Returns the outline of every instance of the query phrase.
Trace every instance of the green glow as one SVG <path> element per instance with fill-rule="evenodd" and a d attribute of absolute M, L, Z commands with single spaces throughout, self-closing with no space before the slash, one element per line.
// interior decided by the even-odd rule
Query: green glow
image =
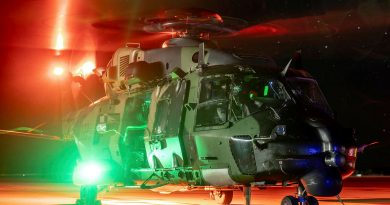
<path fill-rule="evenodd" d="M 249 97 L 251 98 L 249 99 L 253 99 L 255 95 L 253 94 L 255 93 L 250 93 Z"/>
<path fill-rule="evenodd" d="M 146 128 L 147 126 L 145 123 L 144 125 L 134 126 L 128 126 L 127 125 L 126 130 L 141 130 Z"/>
<path fill-rule="evenodd" d="M 99 182 L 102 179 L 105 169 L 103 165 L 95 161 L 88 161 L 80 164 L 77 167 L 75 171 L 76 177 L 80 180 L 85 184 L 95 184 Z"/>
<path fill-rule="evenodd" d="M 144 103 L 150 105 L 151 101 L 152 100 L 147 100 L 143 101 L 146 102 Z"/>
<path fill-rule="evenodd" d="M 264 93 L 263 91 L 264 96 L 268 96 L 269 87 L 267 86 L 264 87 Z"/>
<path fill-rule="evenodd" d="M 148 112 L 151 102 L 151 100 L 145 100 L 142 106 L 142 111 L 144 112 Z"/>
<path fill-rule="evenodd" d="M 40 130 L 34 128 L 26 127 L 18 127 L 11 130 L 16 131 L 25 132 L 40 133 L 44 133 L 42 132 L 44 131 Z"/>
<path fill-rule="evenodd" d="M 103 132 L 107 132 L 107 124 L 105 123 L 101 123 L 97 124 L 96 128 L 97 132 L 101 132 L 99 133 Z"/>
<path fill-rule="evenodd" d="M 176 74 L 177 73 L 171 72 L 170 75 L 172 78 L 172 79 L 176 79 L 180 77 Z"/>

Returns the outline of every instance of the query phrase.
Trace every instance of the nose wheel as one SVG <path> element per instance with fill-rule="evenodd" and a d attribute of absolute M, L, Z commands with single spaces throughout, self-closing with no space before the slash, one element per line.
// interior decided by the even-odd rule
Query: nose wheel
<path fill-rule="evenodd" d="M 297 195 L 296 197 L 292 196 L 287 196 L 282 199 L 281 204 L 282 205 L 319 205 L 319 203 L 317 199 L 313 196 L 307 196 L 307 192 L 306 191 L 301 183 L 300 182 L 297 188 Z"/>
<path fill-rule="evenodd" d="M 307 199 L 307 203 L 310 205 L 319 205 L 319 204 L 318 200 L 314 197 L 312 196 L 308 196 Z"/>
<path fill-rule="evenodd" d="M 298 199 L 293 196 L 286 196 L 282 199 L 281 204 L 282 205 L 298 205 Z"/>
<path fill-rule="evenodd" d="M 96 185 L 89 185 L 87 186 L 81 186 L 80 191 L 80 199 L 77 199 L 76 204 L 79 205 L 101 205 L 101 201 L 99 200 L 97 200 L 98 189 Z"/>
<path fill-rule="evenodd" d="M 221 190 L 215 190 L 210 192 L 210 199 L 214 200 L 219 204 L 225 205 L 229 205 L 231 202 L 233 198 L 233 191 L 231 190 L 225 190 L 227 191 Z"/>
<path fill-rule="evenodd" d="M 225 205 L 229 205 L 232 201 L 233 197 L 233 190 L 214 190 L 210 192 L 210 199 L 214 200 L 219 204 Z M 251 187 L 250 185 L 246 185 L 242 187 L 242 189 L 240 188 L 241 191 L 243 191 L 245 199 L 245 205 L 250 205 L 251 199 Z"/>

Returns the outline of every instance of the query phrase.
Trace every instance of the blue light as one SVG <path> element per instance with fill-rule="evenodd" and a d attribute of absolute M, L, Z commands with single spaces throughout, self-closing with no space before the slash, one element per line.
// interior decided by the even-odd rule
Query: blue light
<path fill-rule="evenodd" d="M 317 147 L 308 147 L 307 150 L 308 153 L 312 155 L 320 153 L 320 149 Z"/>

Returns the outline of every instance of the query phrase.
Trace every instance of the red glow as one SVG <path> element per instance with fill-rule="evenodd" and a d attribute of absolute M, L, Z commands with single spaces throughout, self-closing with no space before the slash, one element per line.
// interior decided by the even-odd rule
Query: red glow
<path fill-rule="evenodd" d="M 57 66 L 58 67 L 54 67 L 53 72 L 54 75 L 57 76 L 62 76 L 64 73 L 64 68 Z"/>
<path fill-rule="evenodd" d="M 60 51 L 64 49 L 64 39 L 62 33 L 58 33 L 57 36 L 55 45 L 56 55 L 60 55 Z"/>
<path fill-rule="evenodd" d="M 156 43 L 161 43 L 161 44 L 166 40 L 172 38 L 172 32 L 160 32 L 162 33 L 158 33 L 151 35 L 142 36 L 135 38 L 132 39 L 133 42 L 142 42 L 142 46 L 143 48 L 147 48 L 148 46 L 155 47 Z"/>
<path fill-rule="evenodd" d="M 84 78 L 88 76 L 93 73 L 94 73 L 94 69 L 96 68 L 95 59 L 95 55 L 91 53 L 81 59 L 78 64 L 72 66 L 73 68 L 71 71 L 73 75 L 80 76 Z"/>
<path fill-rule="evenodd" d="M 62 2 L 58 4 L 58 8 L 56 16 L 56 23 L 54 33 L 54 47 L 56 51 L 56 55 L 60 55 L 60 51 L 64 49 L 65 47 L 64 41 L 65 37 L 64 35 L 65 33 L 66 28 L 65 27 L 67 10 L 68 4 L 68 0 L 63 0 L 65 1 L 60 1 Z"/>
<path fill-rule="evenodd" d="M 353 174 L 355 170 L 355 166 L 357 158 L 357 149 L 356 147 L 352 147 L 348 149 L 347 148 L 346 157 L 347 168 L 342 174 L 342 178 L 345 179 Z"/>
<path fill-rule="evenodd" d="M 79 74 L 80 72 L 83 77 L 84 75 L 84 77 L 89 75 L 93 73 L 94 68 L 96 67 L 94 63 L 91 61 L 86 61 L 86 62 L 82 64 L 82 65 L 79 69 Z"/>
<path fill-rule="evenodd" d="M 220 15 L 216 13 L 212 16 L 217 20 L 217 21 L 222 23 L 223 21 L 222 17 Z"/>
<path fill-rule="evenodd" d="M 260 25 L 255 25 L 244 29 L 238 32 L 236 35 L 251 36 L 256 37 L 280 35 L 286 34 L 287 32 L 287 30 L 273 25 L 262 25 L 258 24 Z"/>
<path fill-rule="evenodd" d="M 190 9 L 175 9 L 160 11 L 156 16 L 156 18 L 151 18 L 147 20 L 150 22 L 160 22 L 168 20 L 173 20 L 173 19 L 181 21 L 192 22 L 192 21 L 197 22 L 214 22 L 223 23 L 223 21 L 222 17 L 218 14 L 209 10 L 204 9 L 192 8 Z"/>

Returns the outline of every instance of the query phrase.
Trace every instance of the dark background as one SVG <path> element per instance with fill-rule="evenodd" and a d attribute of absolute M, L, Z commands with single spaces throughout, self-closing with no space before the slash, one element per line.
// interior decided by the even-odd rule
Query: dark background
<path fill-rule="evenodd" d="M 145 49 L 159 47 L 169 36 L 158 34 L 148 34 L 141 31 L 138 21 L 140 17 L 150 16 L 165 9 L 184 8 L 205 8 L 217 12 L 221 15 L 244 19 L 249 23 L 245 28 L 232 35 L 215 39 L 222 48 L 232 51 L 266 55 L 272 57 L 280 67 L 284 67 L 295 51 L 301 49 L 304 65 L 318 81 L 331 106 L 337 115 L 338 120 L 346 127 L 356 128 L 359 144 L 365 144 L 376 141 L 381 143 L 368 149 L 358 157 L 357 171 L 364 173 L 390 174 L 390 79 L 390 0 L 372 1 L 332 0 L 327 1 L 307 0 L 296 0 L 184 1 L 164 0 L 160 1 L 110 0 L 83 1 L 69 0 L 58 1 L 48 0 L 13 0 L 0 3 L 0 129 L 10 129 L 23 126 L 32 127 L 45 122 L 43 129 L 49 134 L 59 134 L 59 81 L 49 74 L 54 65 L 60 63 L 70 71 L 74 71 L 84 59 L 93 57 L 97 66 L 105 66 L 116 48 L 122 46 L 127 42 L 141 42 L 141 47 Z M 12 136 L 0 135 L 0 173 L 44 173 L 65 155 L 72 160 L 76 155 L 73 145 L 66 143 L 32 139 Z M 59 32 L 64 36 L 64 48 L 60 49 L 60 55 L 56 55 L 55 39 Z"/>

